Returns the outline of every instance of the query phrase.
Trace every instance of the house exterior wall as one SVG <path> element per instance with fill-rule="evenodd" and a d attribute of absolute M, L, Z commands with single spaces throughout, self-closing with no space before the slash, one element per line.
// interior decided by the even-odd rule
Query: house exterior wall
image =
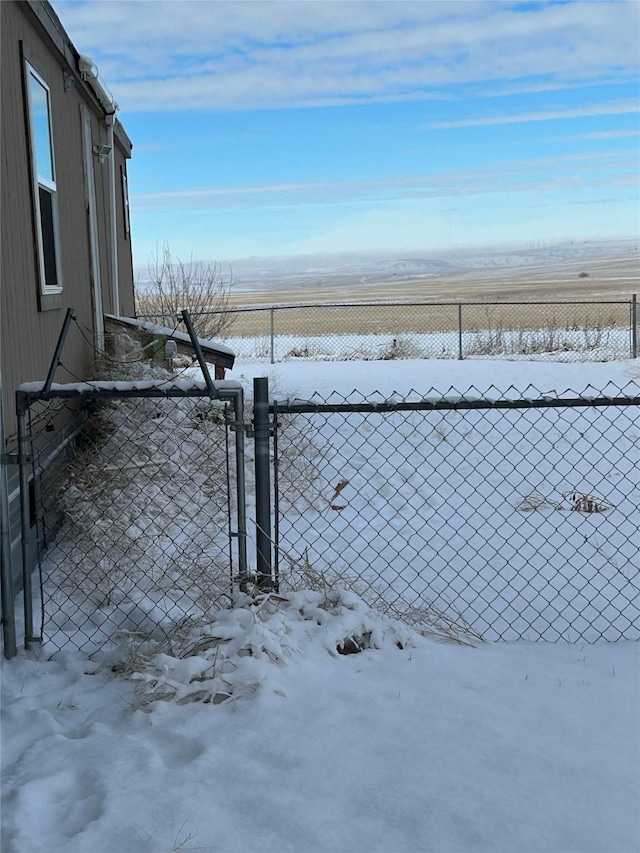
<path fill-rule="evenodd" d="M 90 376 L 94 357 L 94 294 L 84 160 L 82 104 L 90 115 L 92 143 L 107 144 L 108 134 L 104 111 L 88 85 L 80 79 L 77 67 L 77 54 L 48 3 L 1 1 L 0 10 L 1 85 L 0 94 L 2 112 L 0 159 L 1 216 L 0 319 L 0 353 L 6 434 L 10 436 L 15 430 L 14 390 L 21 382 L 45 379 L 68 306 L 73 308 L 78 322 L 71 325 L 55 381 L 72 382 Z M 42 299 L 38 273 L 37 226 L 34 197 L 28 113 L 26 102 L 25 58 L 49 86 L 59 222 L 59 253 L 63 291 L 58 297 Z M 132 147 L 122 127 L 115 127 L 115 187 L 120 314 L 133 314 L 133 274 L 131 266 L 130 235 L 125 235 L 121 177 Z M 112 286 L 113 254 L 111 250 L 110 177 L 109 163 L 92 156 L 90 166 L 94 171 L 103 314 L 115 312 Z"/>

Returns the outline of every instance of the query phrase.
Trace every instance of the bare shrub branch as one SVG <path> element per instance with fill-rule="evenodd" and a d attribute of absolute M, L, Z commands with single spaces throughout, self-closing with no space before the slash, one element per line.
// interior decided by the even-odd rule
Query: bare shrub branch
<path fill-rule="evenodd" d="M 148 265 L 149 279 L 144 287 L 138 286 L 136 292 L 136 307 L 138 316 L 162 322 L 174 324 L 181 319 L 181 311 L 189 311 L 197 336 L 204 338 L 224 338 L 228 336 L 237 315 L 229 311 L 229 298 L 234 282 L 231 267 L 227 278 L 223 274 L 219 263 L 207 264 L 196 262 L 191 257 L 188 264 L 173 256 L 169 246 L 166 242 L 161 252 L 152 257 Z"/>

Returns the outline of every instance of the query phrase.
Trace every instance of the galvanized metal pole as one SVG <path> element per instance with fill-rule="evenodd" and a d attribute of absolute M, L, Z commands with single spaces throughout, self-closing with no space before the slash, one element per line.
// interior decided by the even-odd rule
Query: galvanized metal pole
<path fill-rule="evenodd" d="M 270 363 L 273 364 L 275 363 L 275 346 L 274 342 L 275 332 L 275 310 L 273 306 L 270 309 Z"/>
<path fill-rule="evenodd" d="M 631 307 L 631 357 L 634 359 L 638 357 L 638 318 L 637 297 L 637 293 L 632 294 Z"/>
<path fill-rule="evenodd" d="M 458 360 L 463 360 L 463 344 L 462 321 L 462 303 L 458 301 Z"/>
<path fill-rule="evenodd" d="M 70 323 L 74 318 L 74 313 L 72 308 L 68 308 L 50 366 L 48 374 L 43 387 L 43 392 L 48 394 L 50 390 L 57 368 L 60 363 L 60 356 L 65 343 Z"/>
<path fill-rule="evenodd" d="M 245 437 L 244 422 L 244 395 L 241 388 L 234 394 L 234 416 L 236 425 L 235 436 L 236 459 L 237 515 L 237 524 L 239 579 L 240 589 L 246 592 L 247 564 L 246 498 L 245 471 L 245 446 L 244 441 Z"/>
<path fill-rule="evenodd" d="M 211 399 L 217 399 L 218 397 L 205 360 L 198 338 L 196 334 L 188 311 L 182 310 L 182 317 L 186 327 L 203 376 L 205 382 Z"/>
<path fill-rule="evenodd" d="M 271 540 L 270 473 L 269 444 L 270 436 L 268 389 L 268 379 L 264 377 L 254 378 L 253 386 L 254 392 L 254 414 L 253 418 L 255 451 L 256 515 L 256 571 L 258 588 L 263 591 L 273 590 Z"/>
<path fill-rule="evenodd" d="M 4 656 L 8 659 L 13 657 L 17 654 L 12 567 L 11 562 L 10 521 L 7 472 L 5 463 L 0 460 L 0 546 L 1 598 L 3 633 Z M 0 453 L 3 457 L 6 451 L 2 399 L 2 382 L 0 374 Z"/>
<path fill-rule="evenodd" d="M 31 522 L 29 487 L 30 439 L 27 420 L 29 403 L 25 395 L 17 391 L 16 396 L 16 404 L 18 424 L 18 452 L 20 495 L 22 560 L 24 614 L 25 623 L 24 636 L 25 647 L 30 642 L 37 639 L 33 634 L 33 613 L 31 563 L 33 551 L 32 547 Z"/>
<path fill-rule="evenodd" d="M 273 448 L 274 466 L 273 470 L 274 476 L 273 491 L 274 505 L 273 509 L 274 515 L 273 535 L 274 549 L 273 571 L 274 585 L 276 591 L 278 592 L 280 588 L 280 551 L 278 544 L 280 540 L 279 531 L 279 504 L 280 500 L 279 483 L 279 474 L 278 461 L 279 457 L 278 438 L 278 408 L 277 401 L 274 401 L 272 406 L 273 418 Z"/>

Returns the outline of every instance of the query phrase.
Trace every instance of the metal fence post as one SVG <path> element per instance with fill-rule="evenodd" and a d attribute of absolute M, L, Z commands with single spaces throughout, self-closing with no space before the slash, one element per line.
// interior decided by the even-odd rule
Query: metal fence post
<path fill-rule="evenodd" d="M 237 514 L 238 559 L 239 569 L 239 582 L 241 591 L 246 591 L 247 569 L 247 546 L 245 465 L 244 394 L 241 387 L 234 395 L 234 417 L 236 425 L 235 438 L 236 460 Z"/>
<path fill-rule="evenodd" d="M 634 359 L 638 357 L 638 346 L 637 333 L 638 321 L 637 298 L 637 294 L 633 293 L 631 301 L 631 357 Z"/>
<path fill-rule="evenodd" d="M 11 562 L 10 521 L 8 487 L 8 481 L 5 461 L 3 458 L 0 462 L 0 523 L 1 589 L 2 619 L 4 647 L 4 656 L 8 659 L 14 657 L 17 652 L 16 641 L 12 566 Z M 0 453 L 3 457 L 6 451 L 2 399 L 2 384 L 0 375 Z"/>
<path fill-rule="evenodd" d="M 462 303 L 458 301 L 458 360 L 463 360 L 463 348 L 462 325 Z"/>
<path fill-rule="evenodd" d="M 270 363 L 273 364 L 275 363 L 275 346 L 274 342 L 275 318 L 275 310 L 273 306 L 270 309 Z"/>
<path fill-rule="evenodd" d="M 263 591 L 268 591 L 274 588 L 272 574 L 270 483 L 270 463 L 269 452 L 270 436 L 268 382 L 267 377 L 260 377 L 253 380 L 254 398 L 253 417 L 255 452 L 256 514 L 256 571 L 258 588 Z"/>
<path fill-rule="evenodd" d="M 31 514 L 29 480 L 29 465 L 32 460 L 29 452 L 30 446 L 30 438 L 28 426 L 28 416 L 29 402 L 26 395 L 16 392 L 16 404 L 18 423 L 18 453 L 20 493 L 22 556 L 23 590 L 25 627 L 24 632 L 25 647 L 32 641 L 39 641 L 41 637 L 33 637 L 33 611 L 31 565 L 33 553 L 33 538 L 31 532 Z"/>

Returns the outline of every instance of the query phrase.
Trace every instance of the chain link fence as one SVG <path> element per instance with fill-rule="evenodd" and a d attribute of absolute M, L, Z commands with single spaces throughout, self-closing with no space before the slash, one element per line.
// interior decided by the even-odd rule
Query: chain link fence
<path fill-rule="evenodd" d="M 256 380 L 252 430 L 245 422 L 242 390 L 233 382 L 218 382 L 213 389 L 192 381 L 88 383 L 19 392 L 20 491 L 26 640 L 42 640 L 51 653 L 72 645 L 86 653 L 149 641 L 166 643 L 232 601 L 233 592 L 255 582 L 260 591 L 348 586 L 379 610 L 437 636 L 458 639 L 576 641 L 640 639 L 640 390 L 636 382 L 563 398 L 528 388 L 525 393 L 475 389 L 389 398 L 377 395 L 269 401 L 267 379 Z M 255 575 L 247 572 L 245 469 L 256 466 L 246 490 L 255 506 Z M 31 566 L 38 565 L 41 597 L 40 636 L 34 630 Z M 252 434 L 256 449 L 244 454 L 245 434 Z"/>
<path fill-rule="evenodd" d="M 232 590 L 238 588 L 239 562 L 234 558 L 233 511 L 238 505 L 230 430 L 238 409 L 221 399 L 210 399 L 204 383 L 183 382 L 85 383 L 78 386 L 59 386 L 41 398 L 37 391 L 21 396 L 21 467 L 23 502 L 23 561 L 26 566 L 38 565 L 41 597 L 40 636 L 33 636 L 30 571 L 24 572 L 26 639 L 41 639 L 50 653 L 71 645 L 88 653 L 133 639 L 160 640 L 181 624 L 195 624 L 231 601 Z M 216 383 L 218 389 L 234 383 Z"/>
<path fill-rule="evenodd" d="M 450 358 L 455 359 L 493 357 L 568 361 L 624 359 L 638 356 L 638 321 L 636 296 L 626 300 L 518 302 L 397 302 L 288 305 L 230 310 L 223 312 L 204 312 L 203 316 L 225 316 L 228 336 L 225 341 L 241 359 L 277 362 L 293 359 L 331 360 L 375 360 L 421 358 Z M 145 315 L 145 319 L 167 319 L 166 315 Z"/>
<path fill-rule="evenodd" d="M 609 388 L 566 399 L 542 395 L 531 387 L 524 396 L 505 397 L 496 389 L 483 393 L 473 388 L 460 395 L 453 389 L 445 396 L 384 399 L 380 396 L 278 401 L 271 406 L 274 425 L 275 566 L 280 588 L 347 584 L 376 607 L 447 637 L 509 640 L 586 641 L 640 639 L 640 393 L 636 383 L 622 389 Z"/>

